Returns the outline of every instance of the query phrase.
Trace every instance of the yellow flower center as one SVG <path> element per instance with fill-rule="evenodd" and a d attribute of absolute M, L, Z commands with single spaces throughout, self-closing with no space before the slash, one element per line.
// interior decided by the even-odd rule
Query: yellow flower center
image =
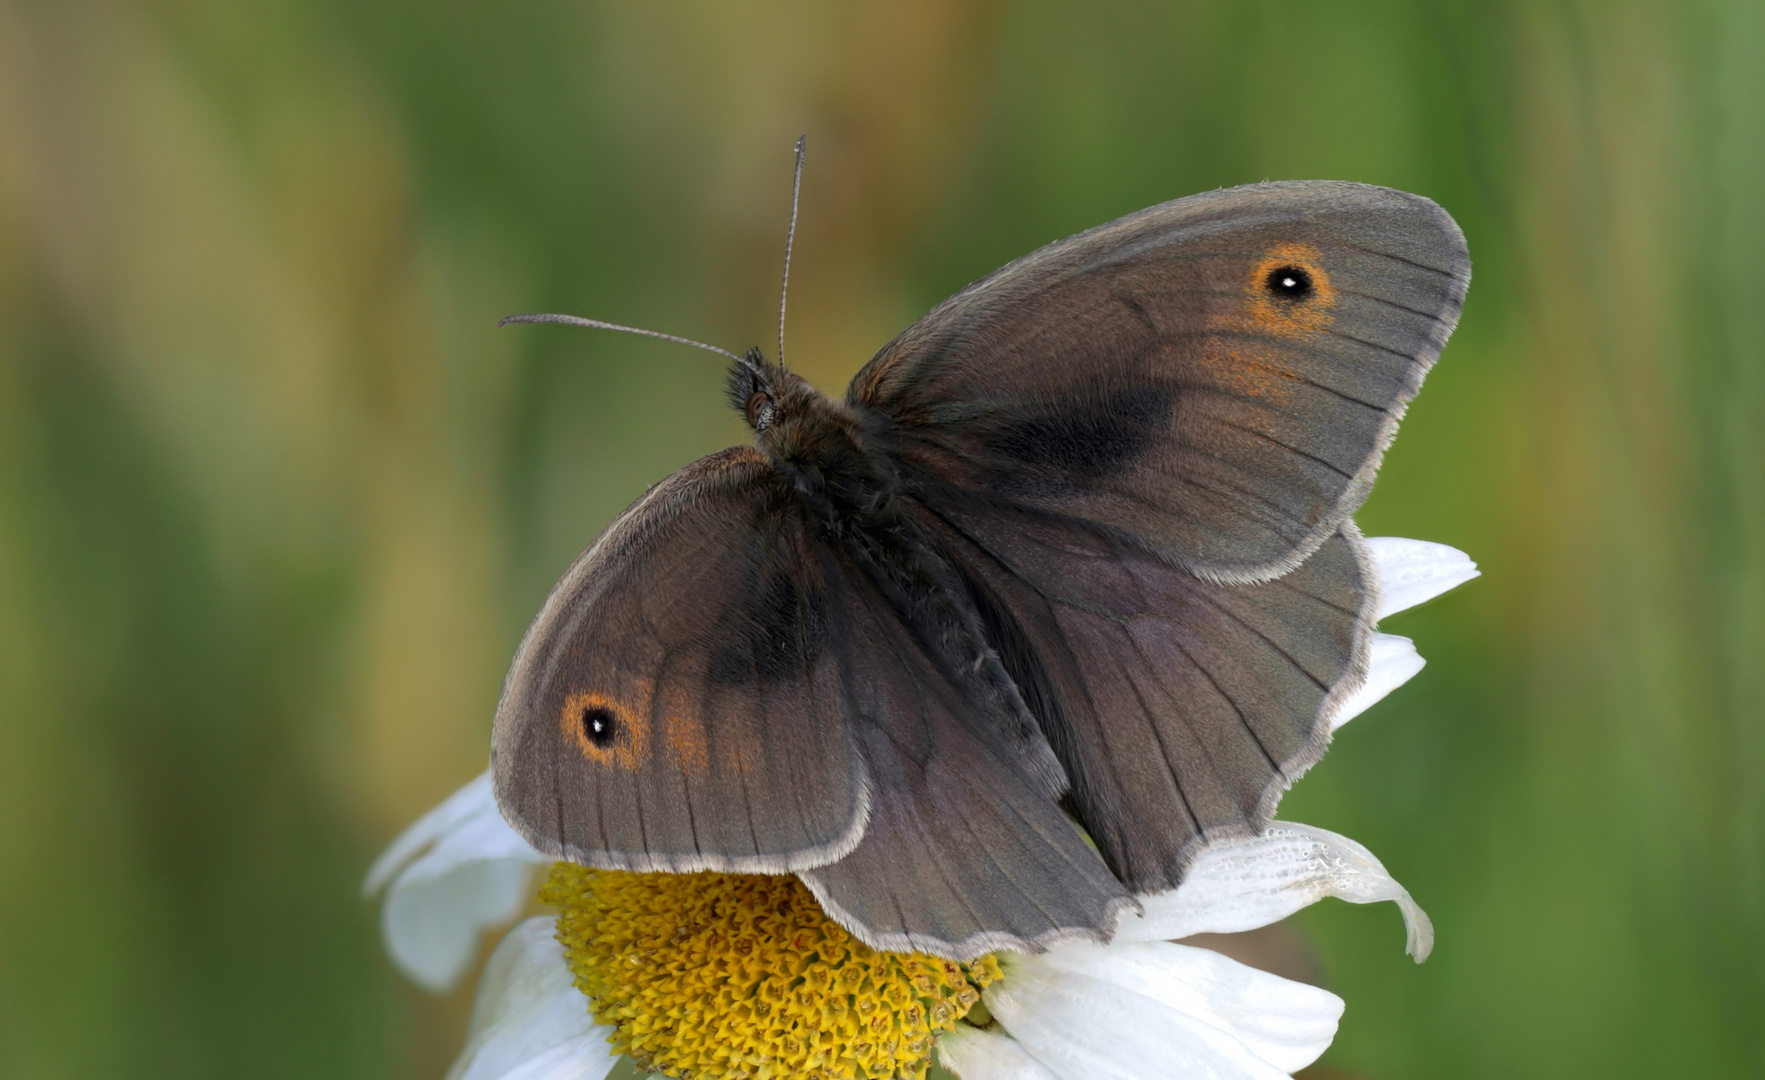
<path fill-rule="evenodd" d="M 966 965 L 930 955 L 875 952 L 825 916 L 807 889 L 794 876 L 636 873 L 596 870 L 559 862 L 540 893 L 540 901 L 560 908 L 556 932 L 576 981 L 597 1021 L 614 1029 L 609 1041 L 643 1067 L 685 1080 L 765 1080 L 814 1076 L 828 1080 L 881 1080 L 896 1076 L 924 1080 L 935 1032 L 949 1031 L 979 1003 L 979 990 L 1003 975 L 992 955 Z"/>

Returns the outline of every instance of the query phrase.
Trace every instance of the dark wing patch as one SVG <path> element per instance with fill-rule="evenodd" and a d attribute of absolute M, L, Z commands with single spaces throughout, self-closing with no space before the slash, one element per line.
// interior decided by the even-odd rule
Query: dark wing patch
<path fill-rule="evenodd" d="M 719 685 L 742 684 L 754 679 L 763 684 L 775 684 L 797 678 L 803 670 L 815 667 L 821 656 L 825 640 L 826 600 L 819 586 L 802 587 L 788 572 L 775 571 L 762 577 L 756 576 L 744 582 L 743 597 L 725 628 L 726 640 L 717 646 L 710 670 L 712 681 Z"/>
<path fill-rule="evenodd" d="M 1176 396 L 1170 388 L 1148 387 L 1118 389 L 1099 401 L 1078 401 L 1010 417 L 986 437 L 989 456 L 1028 469 L 1007 467 L 989 479 L 989 488 L 1008 491 L 1012 485 L 1039 477 L 1071 483 L 1096 480 L 1112 475 L 1154 448 L 1169 423 Z"/>
<path fill-rule="evenodd" d="M 853 380 L 847 399 L 880 415 L 907 466 L 970 494 L 1087 520 L 1204 577 L 1222 581 L 1261 581 L 1289 570 L 1325 541 L 1363 500 L 1398 420 L 1456 323 L 1470 276 L 1463 238 L 1449 216 L 1426 199 L 1381 188 L 1328 181 L 1255 185 L 1198 195 L 1146 210 L 1054 244 L 1009 265 L 944 302 L 879 352 Z"/>
<path fill-rule="evenodd" d="M 858 734 L 875 790 L 867 832 L 854 851 L 840 861 L 799 874 L 828 912 L 874 948 L 892 951 L 922 951 L 964 960 L 1002 948 L 1038 951 L 1067 940 L 1108 940 L 1118 918 L 1135 904 L 1017 756 L 1006 751 L 978 704 L 863 576 L 850 568 L 826 573 L 844 582 L 829 634 L 842 659 L 852 727 Z"/>
<path fill-rule="evenodd" d="M 846 727 L 841 680 L 826 646 L 827 588 L 813 541 L 793 495 L 757 450 L 738 447 L 702 460 L 659 484 L 622 515 L 572 566 L 529 629 L 507 680 L 493 734 L 493 771 L 498 802 L 509 821 L 531 844 L 548 855 L 593 866 L 629 870 L 783 872 L 823 864 L 850 852 L 865 828 L 868 780 Z"/>
<path fill-rule="evenodd" d="M 1141 895 L 1175 887 L 1199 846 L 1213 839 L 1252 834 L 1265 826 L 1285 788 L 1322 755 L 1330 735 L 1329 713 L 1364 680 L 1377 594 L 1364 545 L 1349 522 L 1299 567 L 1275 581 L 1250 585 L 1209 584 L 1090 527 L 1027 515 L 1008 517 L 954 501 L 938 505 L 933 523 L 952 558 L 963 567 L 1007 669 L 1018 682 L 1073 783 L 1067 802 L 1119 878 Z"/>

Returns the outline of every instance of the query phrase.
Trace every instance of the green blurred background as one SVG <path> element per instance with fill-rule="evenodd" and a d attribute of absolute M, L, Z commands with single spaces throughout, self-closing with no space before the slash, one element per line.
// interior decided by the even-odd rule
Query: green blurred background
<path fill-rule="evenodd" d="M 618 335 L 494 324 L 510 311 L 569 310 L 742 346 L 771 343 L 792 140 L 811 135 L 789 329 L 793 364 L 831 391 L 894 332 L 948 291 L 1043 242 L 1172 196 L 1265 178 L 1340 177 L 1420 191 L 1447 206 L 1468 233 L 1477 274 L 1461 328 L 1413 409 L 1361 520 L 1368 532 L 1445 540 L 1479 559 L 1485 578 L 1386 627 L 1415 638 L 1431 666 L 1345 732 L 1282 813 L 1355 836 L 1377 852 L 1436 918 L 1441 946 L 1425 967 L 1407 961 L 1393 911 L 1324 903 L 1301 917 L 1326 980 L 1350 1005 L 1325 1069 L 1359 1077 L 1765 1076 L 1765 8 L 1758 0 L 1550 3 L 1431 0 L 1317 4 L 1194 2 L 595 3 L 584 0 L 0 0 L 0 1073 L 9 1078 L 438 1078 L 459 1045 L 470 990 L 433 1000 L 402 983 L 383 958 L 359 881 L 370 858 L 406 821 L 482 769 L 498 682 L 526 621 L 573 554 L 650 481 L 742 435 L 711 357 Z"/>

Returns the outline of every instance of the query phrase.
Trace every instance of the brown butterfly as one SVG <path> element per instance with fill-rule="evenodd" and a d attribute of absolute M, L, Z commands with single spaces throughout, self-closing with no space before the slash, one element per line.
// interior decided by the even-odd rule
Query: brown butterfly
<path fill-rule="evenodd" d="M 511 825 L 555 858 L 620 870 L 796 873 L 832 916 L 873 947 L 966 959 L 997 948 L 1040 950 L 1070 939 L 1106 940 L 1135 895 L 1174 888 L 1203 844 L 1261 830 L 1286 787 L 1324 753 L 1333 709 L 1363 681 L 1378 597 L 1369 554 L 1352 521 L 1402 413 L 1455 326 L 1469 281 L 1469 257 L 1457 224 L 1427 198 L 1344 182 L 1283 182 L 1214 191 L 1158 205 L 1043 248 L 958 292 L 883 347 L 836 401 L 752 349 L 729 370 L 730 397 L 756 436 L 665 478 L 612 523 L 557 584 L 519 648 L 495 719 L 493 765 L 497 799 Z"/>

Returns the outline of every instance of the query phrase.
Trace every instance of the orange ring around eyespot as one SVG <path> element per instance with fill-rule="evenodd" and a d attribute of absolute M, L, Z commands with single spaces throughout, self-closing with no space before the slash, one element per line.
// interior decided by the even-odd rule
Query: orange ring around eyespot
<path fill-rule="evenodd" d="M 1337 294 L 1323 265 L 1321 251 L 1310 243 L 1283 243 L 1270 248 L 1253 266 L 1245 285 L 1249 300 L 1249 321 L 1255 329 L 1280 337 L 1306 337 L 1322 332 L 1331 325 Z M 1270 296 L 1265 282 L 1272 272 L 1284 266 L 1292 266 L 1305 270 L 1312 280 L 1312 294 L 1301 301 L 1286 300 Z"/>
<path fill-rule="evenodd" d="M 647 720 L 637 718 L 634 713 L 607 695 L 592 691 L 578 691 L 567 698 L 560 713 L 560 727 L 567 740 L 572 740 L 585 759 L 601 765 L 615 767 L 629 772 L 637 769 L 647 756 L 649 737 Z M 613 715 L 617 725 L 611 744 L 598 747 L 588 736 L 583 726 L 582 718 L 584 711 L 597 708 L 604 709 Z"/>

